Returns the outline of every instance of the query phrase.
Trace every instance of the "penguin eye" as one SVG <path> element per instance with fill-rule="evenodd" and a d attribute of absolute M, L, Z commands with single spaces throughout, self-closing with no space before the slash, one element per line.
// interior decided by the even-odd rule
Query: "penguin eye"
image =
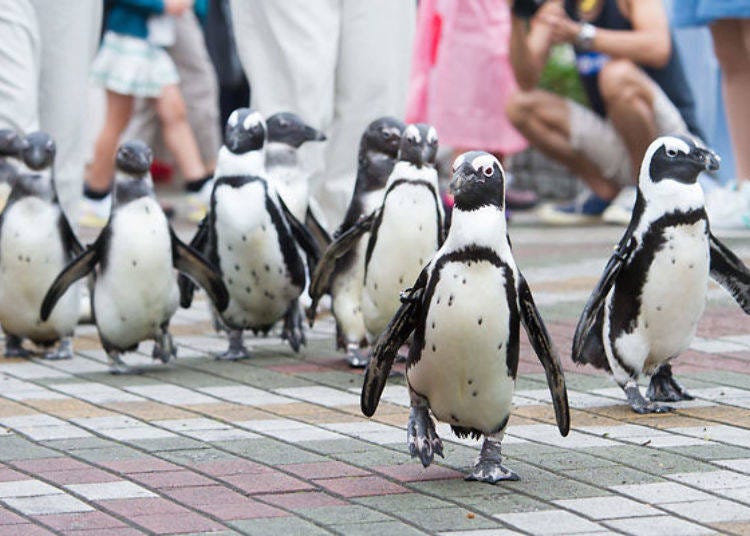
<path fill-rule="evenodd" d="M 670 148 L 666 150 L 666 153 L 669 158 L 674 158 L 678 155 L 677 150 L 673 149 L 674 148 Z"/>
<path fill-rule="evenodd" d="M 493 175 L 494 171 L 493 167 L 489 166 L 483 168 L 483 172 L 486 177 L 490 177 Z"/>

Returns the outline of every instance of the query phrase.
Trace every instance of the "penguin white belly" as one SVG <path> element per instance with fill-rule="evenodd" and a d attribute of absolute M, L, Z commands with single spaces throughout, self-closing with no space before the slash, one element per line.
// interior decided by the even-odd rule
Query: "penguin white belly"
<path fill-rule="evenodd" d="M 385 328 L 388 322 L 400 306 L 400 292 L 414 283 L 422 269 L 431 258 L 438 247 L 438 218 L 435 201 L 431 192 L 424 186 L 405 183 L 391 190 L 385 201 L 381 221 L 367 271 L 363 292 L 362 307 L 366 327 L 371 337 L 377 337 Z"/>
<path fill-rule="evenodd" d="M 488 433 L 496 431 L 510 411 L 515 380 L 507 373 L 506 354 L 510 332 L 510 313 L 505 287 L 507 283 L 504 270 L 486 261 L 481 261 L 468 266 L 461 262 L 452 262 L 444 265 L 430 303 L 425 322 L 425 344 L 419 361 L 407 370 L 408 383 L 417 393 L 426 397 L 435 416 L 440 420 L 457 426 L 473 428 Z"/>
<path fill-rule="evenodd" d="M 709 248 L 704 220 L 691 225 L 683 225 L 667 228 L 664 232 L 665 244 L 656 253 L 648 271 L 641 296 L 641 306 L 636 327 L 633 333 L 624 335 L 615 340 L 618 350 L 624 361 L 636 370 L 650 371 L 662 363 L 676 356 L 687 349 L 694 336 L 698 322 L 705 308 L 709 273 Z"/>
<path fill-rule="evenodd" d="M 6 204 L 12 188 L 10 184 L 6 182 L 0 182 L 0 212 L 4 208 Z"/>
<path fill-rule="evenodd" d="M 309 187 L 307 173 L 297 167 L 287 166 L 275 166 L 269 173 L 269 177 L 280 196 L 291 212 L 299 221 L 304 222 L 308 204 L 309 194 Z"/>
<path fill-rule="evenodd" d="M 58 206 L 35 197 L 28 197 L 15 202 L 5 214 L 0 239 L 0 323 L 6 331 L 15 335 L 28 337 L 36 342 L 51 342 L 62 336 L 72 334 L 78 319 L 79 297 L 77 284 L 68 290 L 55 306 L 49 319 L 42 323 L 39 317 L 42 300 L 54 280 L 66 265 L 65 253 L 58 226 L 60 211 Z"/>
<path fill-rule="evenodd" d="M 288 308 L 291 301 L 300 295 L 302 288 L 293 284 L 281 250 L 277 230 L 266 207 L 266 197 L 262 183 L 256 181 L 238 188 L 222 187 L 216 191 L 216 212 L 217 250 L 224 281 L 231 297 L 228 308 L 221 315 L 232 326 L 242 326 L 246 328 L 263 328 L 271 325 L 281 318 Z"/>
<path fill-rule="evenodd" d="M 97 278 L 94 293 L 94 308 L 97 326 L 103 339 L 121 349 L 126 349 L 144 340 L 157 336 L 163 323 L 171 318 L 177 308 L 179 294 L 175 271 L 173 267 L 171 238 L 166 217 L 154 198 L 143 197 L 117 209 L 112 220 L 106 267 Z"/>

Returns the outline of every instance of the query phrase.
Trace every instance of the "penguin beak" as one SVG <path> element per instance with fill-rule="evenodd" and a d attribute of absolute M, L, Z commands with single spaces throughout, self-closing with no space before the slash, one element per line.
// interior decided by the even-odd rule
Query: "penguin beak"
<path fill-rule="evenodd" d="M 716 153 L 708 149 L 700 147 L 697 147 L 692 150 L 689 156 L 701 169 L 707 171 L 705 172 L 713 173 L 719 170 L 721 158 Z"/>
<path fill-rule="evenodd" d="M 324 133 L 313 128 L 309 126 L 305 126 L 305 139 L 308 141 L 326 141 L 327 139 Z"/>
<path fill-rule="evenodd" d="M 453 178 L 449 185 L 450 191 L 454 196 L 459 195 L 464 187 L 468 181 L 466 174 L 466 164 L 464 164 L 456 170 L 455 170 Z"/>

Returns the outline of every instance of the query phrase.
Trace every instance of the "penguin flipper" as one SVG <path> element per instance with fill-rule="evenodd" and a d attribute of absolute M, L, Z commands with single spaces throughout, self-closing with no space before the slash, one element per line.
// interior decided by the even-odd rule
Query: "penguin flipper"
<path fill-rule="evenodd" d="M 310 232 L 321 250 L 322 250 L 328 247 L 332 241 L 331 236 L 314 213 L 311 206 L 308 206 L 305 216 L 304 224 Z"/>
<path fill-rule="evenodd" d="M 290 226 L 292 234 L 295 240 L 306 254 L 308 274 L 308 278 L 312 279 L 315 268 L 317 265 L 321 255 L 319 246 L 309 229 L 296 218 L 291 212 L 281 197 L 277 196 L 278 201 Z"/>
<path fill-rule="evenodd" d="M 559 356 L 535 304 L 529 287 L 525 279 L 519 273 L 518 294 L 519 307 L 522 321 L 530 342 L 545 371 L 547 381 L 552 397 L 558 427 L 562 436 L 568 435 L 570 425 L 570 417 L 565 380 Z"/>
<path fill-rule="evenodd" d="M 384 332 L 380 335 L 372 351 L 370 360 L 366 369 L 361 396 L 361 409 L 364 415 L 370 417 L 375 413 L 389 374 L 398 351 L 415 328 L 422 311 L 422 300 L 427 282 L 427 271 L 423 270 L 414 286 L 401 293 L 401 300 L 402 304 L 390 321 Z"/>
<path fill-rule="evenodd" d="M 618 275 L 629 259 L 635 247 L 635 242 L 630 233 L 626 232 L 617 249 L 608 262 L 600 279 L 583 309 L 575 331 L 572 348 L 572 360 L 577 363 L 586 363 L 587 361 L 583 356 L 584 346 L 590 331 L 594 325 L 609 293 Z"/>
<path fill-rule="evenodd" d="M 308 292 L 312 299 L 312 303 L 308 310 L 308 319 L 312 325 L 315 317 L 318 301 L 328 290 L 331 278 L 336 266 L 337 260 L 344 256 L 357 245 L 362 235 L 370 230 L 379 210 L 377 210 L 368 216 L 361 219 L 336 238 L 325 251 L 312 276 Z"/>
<path fill-rule="evenodd" d="M 750 314 L 750 272 L 747 267 L 735 254 L 713 235 L 709 232 L 710 258 L 710 276 L 729 292 L 746 314 Z"/>
<path fill-rule="evenodd" d="M 190 308 L 196 287 L 191 278 L 181 273 L 178 276 L 178 284 L 180 295 L 180 305 L 184 308 Z M 208 215 L 199 224 L 197 231 L 190 243 L 190 246 L 197 251 L 205 255 L 209 236 L 208 227 Z"/>
<path fill-rule="evenodd" d="M 180 240 L 170 226 L 173 264 L 176 269 L 183 274 L 188 276 L 204 288 L 216 309 L 221 312 L 227 308 L 229 301 L 229 293 L 219 273 L 209 262 L 204 259 L 200 253 Z"/>
<path fill-rule="evenodd" d="M 45 322 L 49 317 L 57 302 L 65 293 L 70 286 L 78 280 L 84 277 L 93 271 L 100 258 L 101 252 L 102 237 L 106 233 L 103 231 L 95 242 L 83 251 L 84 252 L 70 262 L 56 278 L 48 290 L 42 302 L 40 313 L 40 319 Z"/>

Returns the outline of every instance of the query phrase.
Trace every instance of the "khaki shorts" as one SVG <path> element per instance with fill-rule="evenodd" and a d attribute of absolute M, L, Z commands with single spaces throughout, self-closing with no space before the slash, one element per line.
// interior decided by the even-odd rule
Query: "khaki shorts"
<path fill-rule="evenodd" d="M 598 166 L 604 177 L 622 185 L 633 185 L 634 177 L 628 152 L 624 142 L 608 118 L 603 118 L 591 110 L 571 100 L 567 100 L 569 110 L 570 132 L 570 141 L 573 147 Z M 656 121 L 657 135 L 680 135 L 694 138 L 688 129 L 677 108 L 657 85 L 653 84 L 654 94 L 653 105 Z"/>

